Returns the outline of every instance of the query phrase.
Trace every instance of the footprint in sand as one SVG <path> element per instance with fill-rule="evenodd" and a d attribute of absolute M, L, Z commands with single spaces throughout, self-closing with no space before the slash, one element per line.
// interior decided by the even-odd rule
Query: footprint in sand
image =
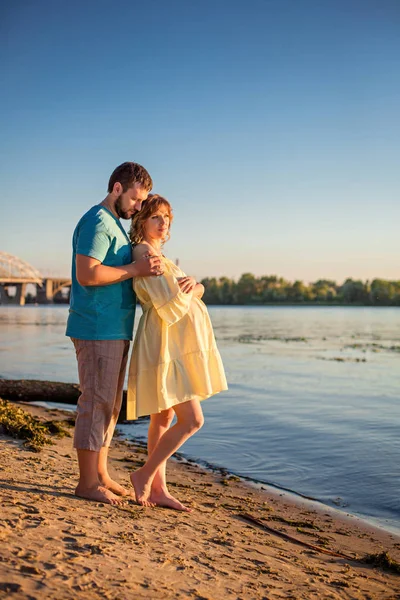
<path fill-rule="evenodd" d="M 30 574 L 36 575 L 45 576 L 45 572 L 32 565 L 21 565 L 20 567 L 20 571 L 21 573 Z"/>
<path fill-rule="evenodd" d="M 71 527 L 71 528 L 66 529 L 62 530 L 62 533 L 68 534 L 72 536 L 85 537 L 87 537 L 87 533 L 84 530 Z"/>
<path fill-rule="evenodd" d="M 5 582 L 1 582 L 0 585 L 0 590 L 5 592 L 8 593 L 16 593 L 20 591 L 21 591 L 22 586 L 21 585 L 17 583 Z"/>
<path fill-rule="evenodd" d="M 35 506 L 30 504 L 26 504 L 21 502 L 17 502 L 19 503 L 15 503 L 20 507 L 22 507 L 24 508 L 26 513 L 31 514 L 40 514 L 41 512 L 41 510 Z"/>
<path fill-rule="evenodd" d="M 14 552 L 14 555 L 19 558 L 22 558 L 26 560 L 33 560 L 37 558 L 37 552 L 33 550 L 29 551 L 28 551 L 24 549 L 19 549 L 18 552 Z"/>

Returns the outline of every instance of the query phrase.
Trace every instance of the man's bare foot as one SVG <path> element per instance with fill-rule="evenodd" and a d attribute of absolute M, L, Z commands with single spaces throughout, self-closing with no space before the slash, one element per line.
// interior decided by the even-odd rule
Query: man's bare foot
<path fill-rule="evenodd" d="M 111 491 L 101 485 L 97 485 L 93 487 L 86 487 L 78 485 L 75 490 L 75 495 L 81 498 L 113 505 L 122 505 L 122 499 L 116 495 Z"/>
<path fill-rule="evenodd" d="M 155 505 L 149 499 L 151 491 L 151 486 L 148 481 L 144 478 L 141 472 L 141 468 L 136 471 L 131 473 L 130 478 L 134 490 L 136 501 L 140 505 L 149 507 L 153 507 Z"/>
<path fill-rule="evenodd" d="M 187 507 L 178 500 L 171 495 L 168 491 L 160 490 L 152 490 L 149 500 L 157 506 L 174 509 L 175 510 L 187 512 L 192 512 L 192 509 Z"/>
<path fill-rule="evenodd" d="M 118 496 L 129 498 L 135 498 L 133 491 L 126 488 L 116 482 L 108 476 L 99 477 L 100 482 L 102 486 L 109 490 L 113 493 Z"/>

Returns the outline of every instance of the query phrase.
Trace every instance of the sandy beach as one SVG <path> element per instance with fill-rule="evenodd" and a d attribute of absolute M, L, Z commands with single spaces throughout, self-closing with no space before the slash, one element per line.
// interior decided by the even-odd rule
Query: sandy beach
<path fill-rule="evenodd" d="M 22 441 L 1 433 L 1 494 L 2 507 L 0 565 L 1 575 L 0 598 L 23 599 L 154 599 L 192 598 L 197 600 L 290 598 L 295 599 L 400 599 L 400 575 L 384 568 L 367 564 L 364 557 L 386 552 L 396 561 L 400 561 L 400 538 L 372 527 L 354 517 L 341 516 L 338 512 L 295 501 L 289 495 L 271 489 L 259 490 L 225 473 L 208 472 L 193 464 L 178 460 L 170 460 L 168 476 L 172 492 L 193 509 L 193 513 L 187 514 L 160 508 L 143 508 L 130 502 L 118 508 L 76 498 L 73 493 L 76 482 L 77 466 L 71 438 L 53 439 L 53 444 L 36 453 L 25 448 Z M 144 448 L 115 437 L 110 454 L 110 473 L 118 481 L 127 485 L 129 472 L 144 461 Z M 23 404 L 23 409 L 44 419 L 65 419 L 65 413 Z"/>

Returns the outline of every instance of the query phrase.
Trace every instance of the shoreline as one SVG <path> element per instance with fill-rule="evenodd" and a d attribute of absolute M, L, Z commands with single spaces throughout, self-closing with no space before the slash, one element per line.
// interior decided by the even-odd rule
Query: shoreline
<path fill-rule="evenodd" d="M 1 488 L 3 519 L 0 529 L 2 543 L 0 569 L 2 573 L 0 589 L 16 600 L 28 600 L 31 596 L 58 600 L 108 598 L 162 599 L 191 598 L 198 600 L 283 598 L 310 599 L 376 598 L 390 600 L 400 593 L 400 577 L 396 573 L 364 563 L 365 556 L 388 552 L 394 560 L 400 561 L 400 537 L 365 525 L 355 517 L 348 518 L 296 502 L 277 490 L 259 490 L 224 471 L 212 473 L 180 456 L 168 465 L 168 478 L 172 492 L 195 510 L 190 514 L 159 508 L 149 509 L 130 503 L 122 509 L 78 499 L 73 493 L 77 477 L 77 466 L 71 438 L 53 439 L 54 444 L 35 454 L 24 448 L 21 441 L 2 434 L 0 438 L 3 475 Z M 143 445 L 115 436 L 110 452 L 110 472 L 120 483 L 128 482 L 129 471 L 140 465 L 144 457 Z M 62 420 L 68 412 L 18 403 L 25 411 L 47 420 Z"/>
<path fill-rule="evenodd" d="M 357 513 L 348 512 L 343 509 L 332 506 L 316 498 L 309 497 L 299 492 L 267 482 L 239 474 L 235 472 L 222 467 L 197 458 L 188 457 L 183 454 L 180 455 L 191 464 L 197 465 L 201 468 L 214 473 L 222 473 L 237 478 L 244 483 L 261 491 L 265 491 L 271 494 L 277 494 L 281 497 L 287 495 L 289 500 L 294 503 L 316 511 L 332 513 L 332 516 L 340 519 L 359 522 L 362 527 L 392 535 L 400 539 L 400 526 L 393 529 L 378 521 L 383 520 L 376 516 L 374 523 L 374 517 Z"/>
<path fill-rule="evenodd" d="M 287 495 L 290 501 L 296 504 L 305 506 L 313 510 L 332 513 L 332 515 L 344 520 L 354 520 L 360 522 L 361 526 L 371 529 L 371 531 L 380 531 L 398 537 L 400 542 L 400 526 L 392 528 L 381 521 L 385 518 L 375 517 L 349 512 L 343 509 L 327 504 L 321 500 L 305 495 L 300 492 L 268 482 L 237 473 L 223 466 L 215 464 L 203 459 L 189 455 L 184 452 L 177 452 L 170 458 L 173 460 L 184 461 L 191 465 L 194 465 L 211 473 L 218 474 L 225 477 L 230 476 L 237 478 L 242 482 L 261 491 L 266 491 L 272 494 Z M 116 429 L 119 439 L 123 439 L 130 443 L 142 446 L 146 449 L 146 443 L 142 437 L 138 438 L 134 436 L 129 437 L 118 429 L 121 425 L 125 426 L 139 424 L 143 422 L 147 422 L 147 417 L 141 417 L 141 420 L 131 421 L 127 421 L 117 424 Z M 57 411 L 69 410 L 74 413 L 73 409 L 61 408 L 56 405 L 49 402 L 40 403 L 32 402 L 30 404 L 47 408 Z"/>
<path fill-rule="evenodd" d="M 78 383 L 63 383 L 45 380 L 5 379 L 0 379 L 0 397 L 7 398 L 11 401 L 23 402 L 25 401 L 33 406 L 41 406 L 61 411 L 66 410 L 74 411 L 80 393 Z M 346 517 L 358 519 L 366 525 L 400 537 L 400 525 L 392 527 L 384 522 L 386 517 L 376 517 L 346 510 L 345 507 L 338 507 L 328 504 L 317 498 L 309 496 L 295 490 L 281 486 L 273 483 L 237 473 L 221 465 L 216 464 L 197 456 L 188 455 L 184 451 L 174 454 L 186 460 L 190 463 L 195 464 L 212 472 L 219 472 L 238 477 L 243 481 L 256 487 L 266 488 L 272 492 L 288 494 L 296 502 L 304 501 L 314 503 L 316 510 L 330 510 Z M 117 430 L 120 426 L 139 425 L 148 419 L 145 417 L 135 421 L 118 421 Z M 120 418 L 124 419 L 125 402 L 123 402 Z M 124 439 L 130 440 L 129 434 L 123 433 Z M 137 444 L 137 440 L 133 434 L 133 442 Z M 126 402 L 126 390 L 124 390 L 124 399 Z M 67 401 L 63 403 L 64 397 Z"/>
<path fill-rule="evenodd" d="M 171 458 L 174 460 L 183 460 L 190 464 L 195 465 L 211 473 L 235 477 L 244 483 L 261 491 L 266 491 L 272 494 L 277 494 L 281 496 L 286 494 L 293 503 L 301 505 L 308 506 L 312 509 L 323 512 L 331 512 L 333 515 L 345 520 L 355 520 L 360 522 L 364 527 L 369 528 L 374 531 L 381 531 L 400 538 L 400 526 L 391 528 L 389 524 L 382 523 L 386 517 L 375 517 L 354 512 L 348 511 L 343 508 L 332 506 L 318 499 L 285 487 L 238 473 L 221 465 L 214 464 L 209 461 L 187 454 L 184 451 L 175 453 Z M 143 435 L 136 439 L 134 435 L 130 437 L 121 431 L 121 437 L 131 443 L 141 444 L 146 447 Z M 124 426 L 135 423 L 140 424 L 136 421 L 131 422 L 125 422 L 117 424 L 117 431 L 120 425 Z"/>

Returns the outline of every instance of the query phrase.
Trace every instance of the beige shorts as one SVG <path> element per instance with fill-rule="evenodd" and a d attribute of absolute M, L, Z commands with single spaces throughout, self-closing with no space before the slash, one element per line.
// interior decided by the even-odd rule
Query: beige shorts
<path fill-rule="evenodd" d="M 129 348 L 129 340 L 82 340 L 71 338 L 75 347 L 78 364 L 79 379 L 81 392 L 77 406 L 77 415 L 75 427 L 74 444 L 75 449 L 85 449 L 99 452 L 103 446 L 109 446 L 111 441 L 121 408 L 124 381 Z"/>

